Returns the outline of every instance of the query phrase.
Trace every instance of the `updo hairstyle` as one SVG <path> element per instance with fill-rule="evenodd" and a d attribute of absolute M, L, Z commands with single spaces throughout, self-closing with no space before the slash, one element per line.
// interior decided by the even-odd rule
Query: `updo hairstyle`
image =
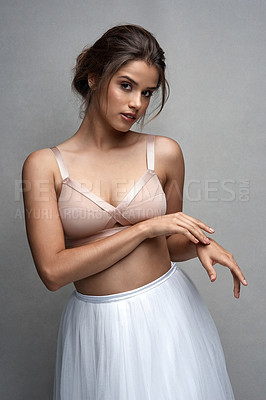
<path fill-rule="evenodd" d="M 142 27 L 136 25 L 129 24 L 125 25 L 119 25 L 110 29 L 99 38 L 93 46 L 84 49 L 77 58 L 74 70 L 74 78 L 72 82 L 72 88 L 82 97 L 82 112 L 86 112 L 90 104 L 92 96 L 96 95 L 98 101 L 105 88 L 108 88 L 110 81 L 117 71 L 131 61 L 142 60 L 146 62 L 150 65 L 154 65 L 157 69 L 159 74 L 157 89 L 161 88 L 161 100 L 159 105 L 155 108 L 160 110 L 152 119 L 156 117 L 162 110 L 169 95 L 169 86 L 165 76 L 165 61 L 164 52 L 153 35 Z M 92 77 L 95 82 L 95 86 L 90 87 L 88 83 L 88 77 Z"/>

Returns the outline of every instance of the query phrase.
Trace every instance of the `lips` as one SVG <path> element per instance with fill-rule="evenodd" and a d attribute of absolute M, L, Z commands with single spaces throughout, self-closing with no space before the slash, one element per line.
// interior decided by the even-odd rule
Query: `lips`
<path fill-rule="evenodd" d="M 136 114 L 130 113 L 121 113 L 122 117 L 124 117 L 126 120 L 133 121 L 136 119 Z"/>

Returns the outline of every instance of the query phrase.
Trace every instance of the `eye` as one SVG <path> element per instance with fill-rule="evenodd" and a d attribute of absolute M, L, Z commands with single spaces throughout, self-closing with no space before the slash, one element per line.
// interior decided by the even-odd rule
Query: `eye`
<path fill-rule="evenodd" d="M 153 92 L 149 90 L 146 90 L 142 92 L 143 95 L 148 98 L 152 96 Z"/>
<path fill-rule="evenodd" d="M 131 84 L 126 82 L 123 82 L 120 84 L 122 89 L 126 90 L 130 90 L 131 88 Z"/>

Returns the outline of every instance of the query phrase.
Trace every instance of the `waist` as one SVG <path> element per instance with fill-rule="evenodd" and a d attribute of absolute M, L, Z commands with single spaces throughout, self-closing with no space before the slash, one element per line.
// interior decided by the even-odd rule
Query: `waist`
<path fill-rule="evenodd" d="M 74 292 L 75 295 L 79 300 L 90 303 L 105 303 L 123 300 L 139 295 L 153 289 L 154 288 L 163 283 L 170 278 L 177 268 L 176 264 L 172 262 L 170 268 L 162 275 L 158 278 L 144 285 L 132 290 L 106 295 L 86 295 L 81 293 L 76 290 Z"/>
<path fill-rule="evenodd" d="M 89 276 L 79 281 L 75 281 L 75 286 L 78 292 L 88 295 L 107 295 L 131 290 L 144 285 L 156 279 L 165 273 L 170 267 L 171 263 L 167 243 L 165 237 L 161 236 L 156 238 L 148 239 L 144 241 L 135 249 L 125 257 L 120 260 L 116 263 L 104 269 L 100 272 Z"/>

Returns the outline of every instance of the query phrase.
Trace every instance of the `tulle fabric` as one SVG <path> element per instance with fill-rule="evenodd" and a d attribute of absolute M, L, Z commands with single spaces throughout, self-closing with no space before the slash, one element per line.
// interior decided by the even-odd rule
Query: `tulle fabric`
<path fill-rule="evenodd" d="M 60 326 L 58 341 L 54 393 L 54 400 L 233 400 L 234 397 L 226 368 L 224 356 L 217 330 L 209 313 L 194 285 L 184 272 L 173 263 L 171 269 L 160 278 L 149 284 L 135 290 L 107 296 L 87 296 L 74 291 L 65 307 Z"/>

